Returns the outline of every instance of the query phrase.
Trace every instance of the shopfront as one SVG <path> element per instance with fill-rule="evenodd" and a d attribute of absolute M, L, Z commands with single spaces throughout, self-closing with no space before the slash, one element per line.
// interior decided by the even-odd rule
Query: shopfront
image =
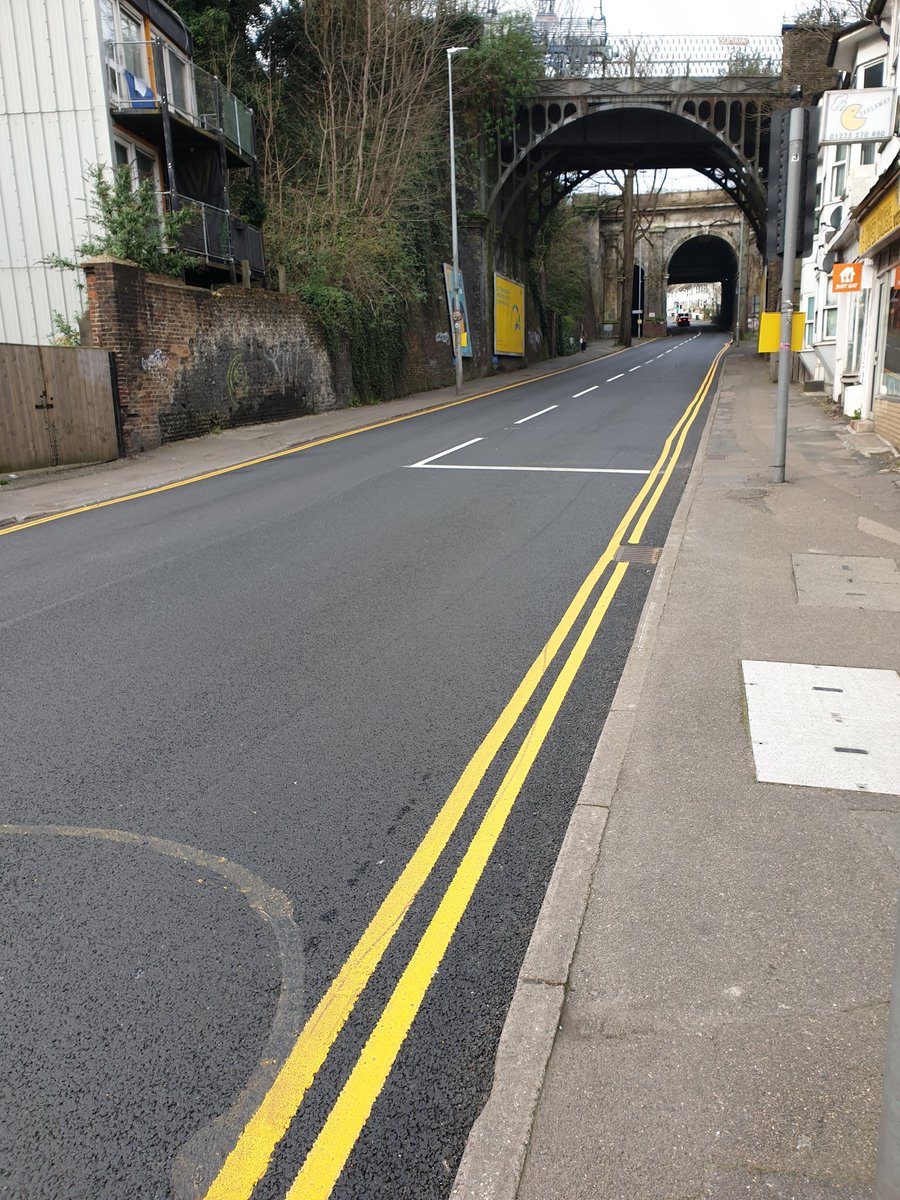
<path fill-rule="evenodd" d="M 859 340 L 867 342 L 874 350 L 874 360 L 869 383 L 860 405 L 861 416 L 872 418 L 877 433 L 900 449 L 900 198 L 898 173 L 894 172 L 878 187 L 878 195 L 870 202 L 868 198 L 857 210 L 859 225 L 859 254 L 874 262 L 875 285 L 861 326 L 866 331 Z"/>

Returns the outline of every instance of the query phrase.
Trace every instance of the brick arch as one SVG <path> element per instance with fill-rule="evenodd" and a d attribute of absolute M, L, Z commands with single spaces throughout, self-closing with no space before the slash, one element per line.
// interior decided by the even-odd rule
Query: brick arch
<path fill-rule="evenodd" d="M 677 242 L 670 249 L 667 241 L 665 257 L 666 270 L 677 252 L 690 242 L 702 237 L 711 237 L 723 241 L 737 258 L 739 252 L 739 248 L 729 230 L 712 226 L 704 227 L 701 222 L 698 226 L 700 233 L 696 230 L 686 233 L 678 238 Z M 709 232 L 705 232 L 708 227 Z M 711 231 L 715 228 L 715 232 Z"/>

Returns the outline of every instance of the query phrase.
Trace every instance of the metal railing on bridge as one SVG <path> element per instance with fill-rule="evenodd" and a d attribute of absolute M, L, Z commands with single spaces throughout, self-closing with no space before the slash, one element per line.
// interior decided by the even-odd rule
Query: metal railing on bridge
<path fill-rule="evenodd" d="M 781 74 L 782 42 L 780 36 L 695 34 L 615 36 L 609 38 L 600 24 L 582 21 L 560 21 L 552 24 L 544 20 L 532 23 L 532 34 L 543 47 L 547 77 L 627 78 L 646 79 L 667 77 L 719 78 L 736 77 L 775 77 Z"/>

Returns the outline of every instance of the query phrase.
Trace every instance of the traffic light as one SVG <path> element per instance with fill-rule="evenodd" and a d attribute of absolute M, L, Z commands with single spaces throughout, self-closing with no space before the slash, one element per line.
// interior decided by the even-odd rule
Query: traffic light
<path fill-rule="evenodd" d="M 788 167 L 790 110 L 772 112 L 770 142 L 768 180 L 768 206 L 766 256 L 769 260 L 784 255 L 784 233 Z M 804 128 L 799 216 L 797 236 L 797 255 L 806 258 L 812 251 L 815 228 L 816 196 L 820 111 L 817 107 L 804 107 Z"/>

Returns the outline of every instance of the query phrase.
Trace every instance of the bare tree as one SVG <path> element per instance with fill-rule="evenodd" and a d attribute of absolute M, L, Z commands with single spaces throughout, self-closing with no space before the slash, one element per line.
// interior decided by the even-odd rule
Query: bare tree
<path fill-rule="evenodd" d="M 793 23 L 803 27 L 835 29 L 852 22 L 866 18 L 870 0 L 827 0 L 823 3 L 813 3 L 797 10 L 793 18 Z"/>

